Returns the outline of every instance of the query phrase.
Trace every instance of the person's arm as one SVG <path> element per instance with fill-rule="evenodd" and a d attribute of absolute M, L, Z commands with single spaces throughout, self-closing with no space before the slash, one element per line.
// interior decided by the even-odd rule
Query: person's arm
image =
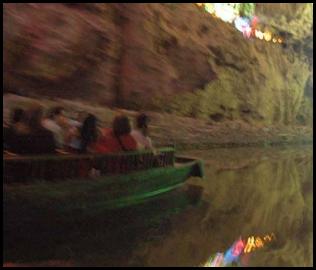
<path fill-rule="evenodd" d="M 154 148 L 152 142 L 151 138 L 147 137 L 147 146 L 149 149 L 153 149 Z"/>
<path fill-rule="evenodd" d="M 20 155 L 14 153 L 7 150 L 2 151 L 4 152 L 4 156 L 7 157 L 5 156 L 9 157 L 13 157 L 18 156 Z"/>
<path fill-rule="evenodd" d="M 58 141 L 56 141 L 58 145 L 59 148 L 63 148 L 64 146 L 64 135 L 62 131 L 60 131 L 56 133 L 56 140 Z"/>
<path fill-rule="evenodd" d="M 142 148 L 141 144 L 138 143 L 137 140 L 134 139 L 134 137 L 131 137 L 133 141 L 134 146 L 133 144 L 133 150 L 141 150 Z"/>
<path fill-rule="evenodd" d="M 64 154 L 62 155 L 72 154 L 68 152 L 61 149 L 55 149 L 55 152 L 58 154 Z"/>

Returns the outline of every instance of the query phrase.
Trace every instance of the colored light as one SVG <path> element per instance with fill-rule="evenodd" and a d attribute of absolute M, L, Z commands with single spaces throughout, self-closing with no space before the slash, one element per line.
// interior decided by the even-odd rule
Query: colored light
<path fill-rule="evenodd" d="M 262 40 L 264 36 L 264 35 L 261 31 L 255 30 L 255 36 L 258 38 Z"/>
<path fill-rule="evenodd" d="M 234 22 L 235 27 L 238 31 L 243 32 L 245 31 L 243 30 L 247 27 L 249 27 L 249 20 L 246 19 L 241 17 L 237 17 Z"/>
<path fill-rule="evenodd" d="M 244 246 L 244 244 L 242 240 L 240 239 L 236 241 L 229 250 L 225 253 L 224 260 L 224 264 L 227 265 L 237 261 L 239 257 L 243 250 Z"/>
<path fill-rule="evenodd" d="M 258 247 L 259 248 L 264 246 L 262 239 L 260 237 L 256 237 L 255 242 L 256 247 Z"/>
<path fill-rule="evenodd" d="M 226 22 L 232 23 L 236 16 L 234 7 L 230 5 L 227 3 L 215 3 L 214 6 L 215 10 L 215 14 L 221 19 Z"/>
<path fill-rule="evenodd" d="M 271 241 L 271 237 L 268 235 L 267 234 L 264 238 L 264 241 Z"/>
<path fill-rule="evenodd" d="M 210 264 L 211 267 L 217 267 L 222 266 L 223 260 L 224 260 L 224 256 L 223 253 L 217 253 L 217 254 L 214 260 Z"/>
<path fill-rule="evenodd" d="M 245 28 L 243 33 L 245 37 L 250 38 L 252 30 L 250 26 L 249 26 L 245 27 Z"/>
<path fill-rule="evenodd" d="M 240 238 L 235 244 L 233 247 L 233 255 L 237 257 L 238 256 L 242 253 L 243 250 L 245 245 L 244 243 Z"/>
<path fill-rule="evenodd" d="M 245 248 L 244 249 L 244 253 L 249 253 L 256 248 L 254 237 L 252 236 L 253 237 L 248 237 L 248 240 Z"/>
<path fill-rule="evenodd" d="M 214 17 L 220 18 L 222 20 L 229 23 L 234 23 L 235 28 L 239 31 L 243 33 L 244 37 L 250 38 L 253 35 L 261 40 L 265 39 L 264 40 L 268 42 L 271 41 L 274 43 L 278 42 L 279 43 L 283 43 L 282 39 L 278 38 L 279 39 L 273 38 L 272 39 L 272 35 L 269 31 L 264 33 L 256 29 L 256 26 L 259 20 L 258 16 L 253 16 L 250 27 L 250 20 L 247 18 L 243 18 L 239 16 L 239 8 L 238 8 L 240 4 L 236 3 L 195 3 L 200 7 L 204 7 L 205 11 L 209 13 Z"/>
<path fill-rule="evenodd" d="M 272 37 L 270 32 L 265 32 L 264 34 L 264 38 L 266 41 L 270 41 Z"/>
<path fill-rule="evenodd" d="M 248 254 L 257 249 L 260 248 L 264 247 L 265 243 L 265 242 L 269 242 L 276 238 L 273 232 L 271 235 L 266 235 L 262 238 L 258 236 L 256 237 L 252 236 L 248 238 L 246 245 L 245 245 L 244 241 L 240 238 L 236 241 L 234 243 L 225 253 L 218 253 L 213 257 L 209 258 L 207 262 L 202 266 L 207 267 L 213 267 L 226 266 L 232 263 L 233 262 L 238 262 L 238 259 L 241 258 L 241 260 L 245 257 L 247 262 L 247 258 Z M 242 257 L 240 256 L 243 255 Z"/>
<path fill-rule="evenodd" d="M 205 10 L 209 13 L 213 14 L 215 11 L 214 4 L 210 3 L 205 3 L 204 6 Z"/>

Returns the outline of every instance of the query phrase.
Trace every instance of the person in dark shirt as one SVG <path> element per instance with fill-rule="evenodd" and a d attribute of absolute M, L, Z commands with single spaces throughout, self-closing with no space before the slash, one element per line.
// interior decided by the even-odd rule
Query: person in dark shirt
<path fill-rule="evenodd" d="M 20 108 L 15 108 L 12 112 L 9 125 L 5 125 L 3 128 L 4 144 L 4 150 L 11 150 L 13 141 L 12 142 L 13 135 L 14 137 L 16 133 L 22 132 L 27 129 L 26 120 L 26 114 L 24 110 Z"/>
<path fill-rule="evenodd" d="M 54 137 L 53 133 L 42 126 L 41 121 L 42 123 L 43 110 L 41 106 L 35 103 L 27 112 L 27 129 L 16 132 L 12 138 L 12 152 L 19 154 L 42 154 L 55 153 L 55 144 Z"/>

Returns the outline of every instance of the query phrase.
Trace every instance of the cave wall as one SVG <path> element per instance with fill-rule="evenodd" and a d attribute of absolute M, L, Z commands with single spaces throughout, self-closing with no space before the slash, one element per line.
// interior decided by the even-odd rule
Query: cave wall
<path fill-rule="evenodd" d="M 25 95 L 35 95 L 55 96 L 70 99 L 82 99 L 108 106 L 117 106 L 129 109 L 162 111 L 216 121 L 240 119 L 250 122 L 261 122 L 267 124 L 278 124 L 311 123 L 312 115 L 312 63 L 303 47 L 299 50 L 292 46 L 270 44 L 260 40 L 247 40 L 232 26 L 213 17 L 192 4 L 4 4 L 4 92 L 13 92 Z M 310 38 L 306 33 L 302 36 L 292 34 L 291 45 L 297 41 Z M 260 5 L 257 9 L 265 19 L 267 12 Z"/>

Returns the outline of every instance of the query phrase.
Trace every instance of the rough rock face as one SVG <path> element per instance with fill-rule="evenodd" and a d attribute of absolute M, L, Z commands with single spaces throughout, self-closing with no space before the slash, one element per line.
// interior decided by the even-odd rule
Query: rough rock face
<path fill-rule="evenodd" d="M 279 30 L 290 34 L 293 38 L 297 40 L 306 38 L 312 34 L 313 22 L 313 4 L 311 3 L 306 4 L 296 3 L 287 4 L 281 3 L 257 3 L 256 6 L 256 13 L 260 18 L 260 20 Z"/>
<path fill-rule="evenodd" d="M 139 110 L 143 109 L 172 112 L 182 115 L 210 119 L 214 121 L 241 119 L 249 122 L 278 123 L 289 124 L 298 122 L 305 124 L 311 122 L 312 112 L 312 64 L 306 55 L 306 50 L 298 50 L 290 46 L 284 47 L 258 40 L 247 40 L 231 26 L 211 16 L 192 4 L 4 4 L 4 91 L 18 92 L 24 95 L 35 94 L 87 100 L 101 104 Z M 304 30 L 303 38 L 310 39 L 309 32 Z M 293 19 L 300 20 L 298 12 Z M 259 7 L 259 11 L 264 14 L 264 8 Z"/>

